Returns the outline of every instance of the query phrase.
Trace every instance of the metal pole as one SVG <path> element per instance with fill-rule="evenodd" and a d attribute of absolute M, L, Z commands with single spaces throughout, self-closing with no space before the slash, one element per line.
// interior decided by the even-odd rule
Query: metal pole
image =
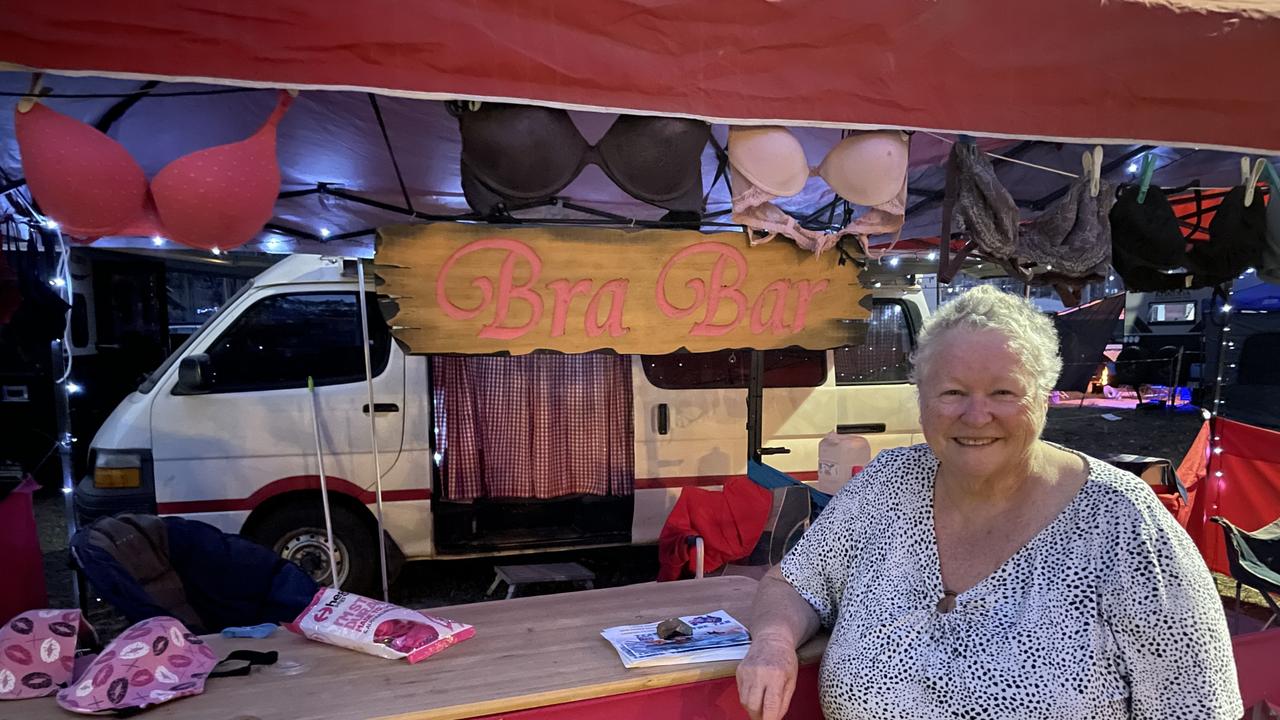
<path fill-rule="evenodd" d="M 748 459 L 755 462 L 760 463 L 762 459 L 762 446 L 763 442 L 762 423 L 763 367 L 763 351 L 752 349 L 750 353 L 749 379 L 747 397 L 747 413 Z"/>
<path fill-rule="evenodd" d="M 359 290 L 358 298 L 367 390 L 367 396 L 370 437 L 374 468 L 376 512 L 382 596 L 385 602 L 389 602 L 389 595 L 386 548 L 383 515 L 383 502 L 382 477 L 376 427 L 376 408 L 372 375 L 369 328 L 364 267 L 364 262 L 357 257 L 356 261 Z"/>
<path fill-rule="evenodd" d="M 322 451 L 318 401 L 313 377 L 308 376 L 307 381 L 308 390 L 311 398 L 314 434 L 323 511 L 327 541 L 326 548 L 328 552 L 332 577 L 332 586 L 335 590 L 339 588 L 337 565 L 335 556 L 332 525 L 329 500 L 327 490 L 327 480 Z M 347 558 L 348 564 L 352 560 Z"/>
<path fill-rule="evenodd" d="M 1178 352 L 1170 385 L 1170 393 L 1167 402 L 1167 408 L 1176 408 L 1176 400 L 1177 390 L 1183 364 L 1183 356 L 1185 348 L 1180 346 Z"/>

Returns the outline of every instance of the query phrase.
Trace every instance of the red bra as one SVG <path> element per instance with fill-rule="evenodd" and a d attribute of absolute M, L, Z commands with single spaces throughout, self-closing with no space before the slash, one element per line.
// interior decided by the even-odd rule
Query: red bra
<path fill-rule="evenodd" d="M 149 183 L 139 165 L 121 144 L 86 124 L 36 103 L 28 112 L 15 111 L 15 128 L 27 185 L 44 212 L 72 236 L 91 239 L 103 236 L 161 236 L 189 246 L 205 249 L 238 247 L 253 238 L 273 215 L 280 184 L 280 171 L 276 156 L 276 127 L 293 99 L 282 91 L 277 105 L 262 127 L 247 139 L 194 152 L 169 162 Z"/>

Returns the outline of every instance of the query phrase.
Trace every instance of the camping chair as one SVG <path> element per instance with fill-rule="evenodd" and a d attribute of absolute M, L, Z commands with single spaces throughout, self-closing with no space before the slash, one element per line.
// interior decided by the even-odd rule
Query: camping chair
<path fill-rule="evenodd" d="M 77 532 L 69 544 L 73 564 L 102 597 L 132 624 L 156 616 L 175 616 L 195 633 L 216 632 L 224 628 L 294 620 L 312 599 L 319 587 L 304 570 L 265 548 L 239 536 L 224 533 L 208 524 L 176 517 L 125 514 L 100 519 Z"/>
<path fill-rule="evenodd" d="M 1248 586 L 1259 591 L 1273 612 L 1262 629 L 1266 630 L 1280 615 L 1280 608 L 1273 597 L 1273 593 L 1280 595 L 1280 518 L 1255 532 L 1246 532 L 1236 527 L 1223 517 L 1216 516 L 1209 518 L 1223 527 L 1231 576 L 1236 580 L 1235 602 L 1238 613 L 1242 586 Z"/>
<path fill-rule="evenodd" d="M 801 485 L 771 489 L 772 501 L 764 530 L 752 551 L 746 556 L 725 564 L 709 573 L 705 569 L 704 558 L 705 554 L 704 539 L 698 535 L 689 535 L 685 541 L 692 546 L 696 562 L 695 578 L 725 575 L 745 575 L 759 579 L 773 566 L 778 564 L 789 550 L 797 543 L 808 527 L 811 508 L 808 488 Z"/>

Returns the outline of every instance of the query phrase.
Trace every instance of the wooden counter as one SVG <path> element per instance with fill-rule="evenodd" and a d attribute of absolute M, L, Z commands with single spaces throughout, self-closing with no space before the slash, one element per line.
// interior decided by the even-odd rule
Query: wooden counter
<path fill-rule="evenodd" d="M 279 651 L 280 667 L 293 662 L 305 666 L 298 674 L 285 675 L 272 668 L 259 669 L 248 677 L 211 679 L 204 694 L 162 705 L 144 713 L 148 720 L 441 720 L 474 717 L 730 677 L 735 673 L 736 661 L 625 670 L 612 646 L 599 635 L 602 628 L 724 609 L 740 621 L 747 622 L 756 582 L 743 576 L 667 582 L 436 608 L 428 612 L 476 626 L 475 636 L 416 665 L 374 657 L 308 640 L 283 630 L 266 640 L 232 640 L 210 635 L 208 642 L 220 658 L 238 648 Z M 50 698 L 0 703 L 0 719 L 40 720 L 75 717 Z M 816 663 L 826 642 L 818 638 L 800 649 L 801 663 Z"/>

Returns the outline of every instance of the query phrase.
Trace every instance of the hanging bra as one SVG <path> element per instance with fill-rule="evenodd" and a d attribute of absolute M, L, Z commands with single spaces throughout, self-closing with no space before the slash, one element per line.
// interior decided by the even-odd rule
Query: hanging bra
<path fill-rule="evenodd" d="M 1154 185 L 1149 188 L 1143 203 L 1137 203 L 1138 186 L 1126 185 L 1121 188 L 1118 199 L 1110 214 L 1112 230 L 1113 264 L 1129 290 L 1142 291 L 1212 287 L 1231 280 L 1249 267 L 1260 265 L 1266 246 L 1266 207 L 1261 193 L 1255 193 L 1251 205 L 1245 205 L 1247 187 L 1243 184 L 1232 188 L 1222 199 L 1208 225 L 1209 241 L 1195 243 L 1188 252 L 1186 237 L 1163 191 Z M 1160 272 L 1185 268 L 1185 272 Z"/>
<path fill-rule="evenodd" d="M 733 220 L 751 229 L 767 232 L 764 238 L 752 237 L 752 244 L 767 242 L 780 234 L 790 238 L 801 247 L 819 253 L 831 247 L 844 234 L 864 236 L 899 232 L 902 226 L 905 212 L 909 140 L 906 134 L 897 130 L 861 132 L 842 139 L 817 167 L 810 168 L 802 145 L 788 129 L 778 126 L 730 128 L 728 149 L 732 188 Z M 806 229 L 793 217 L 774 204 L 774 199 L 798 194 L 811 176 L 820 176 L 841 199 L 868 208 L 841 231 L 831 233 Z"/>
<path fill-rule="evenodd" d="M 703 210 L 702 153 L 710 137 L 710 127 L 703 121 L 679 118 L 621 115 L 594 147 L 587 142 L 564 109 L 484 102 L 476 110 L 454 105 L 450 109 L 458 118 L 461 136 L 461 177 L 464 194 L 473 211 L 486 216 L 504 213 L 517 205 L 547 202 L 574 180 L 588 164 L 599 165 L 620 189 L 641 201 L 676 212 L 699 213 Z"/>
<path fill-rule="evenodd" d="M 149 183 L 139 165 L 122 145 L 89 125 L 55 111 L 38 102 L 27 111 L 15 110 L 15 129 L 27 184 L 43 211 L 72 236 L 93 239 L 103 236 L 160 236 L 191 247 L 230 249 L 251 240 L 272 217 L 280 185 L 280 171 L 276 156 L 276 127 L 293 99 L 282 91 L 276 106 L 262 127 L 247 139 L 194 152 L 168 163 Z"/>

